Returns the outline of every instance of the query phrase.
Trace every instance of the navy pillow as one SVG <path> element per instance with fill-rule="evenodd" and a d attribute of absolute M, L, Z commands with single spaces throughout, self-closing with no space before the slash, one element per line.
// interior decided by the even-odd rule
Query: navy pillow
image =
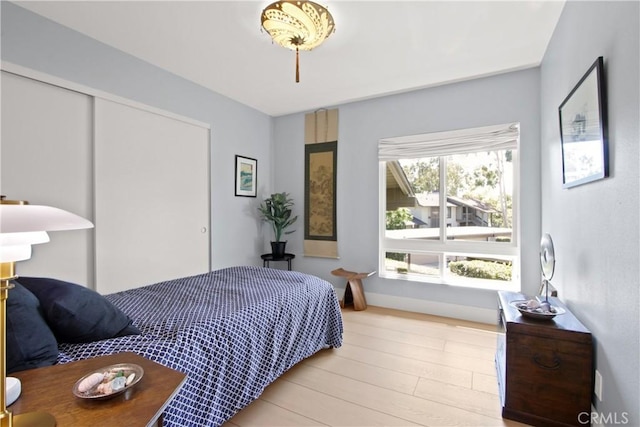
<path fill-rule="evenodd" d="M 45 321 L 39 301 L 33 294 L 18 283 L 12 281 L 15 287 L 9 291 L 9 296 L 7 300 L 7 311 L 6 324 L 7 328 L 6 343 L 6 368 L 8 373 L 45 366 L 55 365 L 58 354 L 58 346 L 55 336 Z"/>
<path fill-rule="evenodd" d="M 139 330 L 133 325 L 131 319 L 101 295 L 92 290 L 76 284 L 48 278 L 20 277 L 17 280 L 37 297 L 41 304 L 45 319 L 59 342 L 74 343 L 89 342 L 128 335 L 140 334 Z"/>

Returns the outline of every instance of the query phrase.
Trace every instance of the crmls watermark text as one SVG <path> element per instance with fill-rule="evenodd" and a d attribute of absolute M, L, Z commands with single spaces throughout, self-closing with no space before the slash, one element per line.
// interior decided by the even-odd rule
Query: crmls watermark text
<path fill-rule="evenodd" d="M 622 413 L 615 412 L 609 413 L 587 412 L 581 412 L 578 416 L 578 423 L 585 425 L 591 424 L 606 425 L 625 425 L 629 423 L 628 414 L 627 412 L 620 412 Z"/>

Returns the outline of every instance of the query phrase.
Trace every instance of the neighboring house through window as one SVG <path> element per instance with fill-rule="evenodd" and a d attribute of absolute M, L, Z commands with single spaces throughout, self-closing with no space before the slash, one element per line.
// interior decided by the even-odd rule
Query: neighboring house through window
<path fill-rule="evenodd" d="M 518 168 L 519 122 L 485 127 L 384 139 L 379 141 L 380 179 L 380 273 L 383 277 L 482 288 L 519 290 L 518 195 Z"/>

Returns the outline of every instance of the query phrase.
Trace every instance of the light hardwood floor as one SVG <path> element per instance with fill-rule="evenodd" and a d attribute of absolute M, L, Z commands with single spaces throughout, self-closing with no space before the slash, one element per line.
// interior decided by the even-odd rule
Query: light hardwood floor
<path fill-rule="evenodd" d="M 497 331 L 495 326 L 369 306 L 365 311 L 356 312 L 349 308 L 343 309 L 344 331 L 343 347 L 336 349 L 324 350 L 298 364 L 267 388 L 260 398 L 237 414 L 225 426 L 412 426 L 521 426 L 521 424 L 501 418 L 494 364 Z"/>

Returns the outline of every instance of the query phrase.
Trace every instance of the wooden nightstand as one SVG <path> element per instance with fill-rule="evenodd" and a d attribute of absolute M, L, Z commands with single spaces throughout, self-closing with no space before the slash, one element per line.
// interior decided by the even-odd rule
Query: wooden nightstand
<path fill-rule="evenodd" d="M 14 415 L 32 411 L 41 411 L 48 412 L 56 418 L 57 427 L 98 426 L 110 427 L 115 425 L 142 426 L 162 425 L 162 413 L 168 404 L 181 388 L 186 378 L 185 374 L 169 368 L 130 352 L 113 354 L 64 364 L 18 372 L 10 375 L 19 378 L 22 382 L 22 393 L 18 400 L 8 408 Z M 87 401 L 74 397 L 72 390 L 75 382 L 89 372 L 117 363 L 134 363 L 144 368 L 144 374 L 140 382 L 126 392 L 111 399 L 99 401 Z"/>
<path fill-rule="evenodd" d="M 555 426 L 582 426 L 589 423 L 591 404 L 593 365 L 593 346 L 591 334 L 558 298 L 549 298 L 552 305 L 564 308 L 567 312 L 550 320 L 533 320 L 523 317 L 516 308 L 510 305 L 510 301 L 527 299 L 523 294 L 500 291 L 498 297 L 500 316 L 499 321 L 504 333 L 499 335 L 496 357 L 496 366 L 503 417 L 534 425 Z"/>

